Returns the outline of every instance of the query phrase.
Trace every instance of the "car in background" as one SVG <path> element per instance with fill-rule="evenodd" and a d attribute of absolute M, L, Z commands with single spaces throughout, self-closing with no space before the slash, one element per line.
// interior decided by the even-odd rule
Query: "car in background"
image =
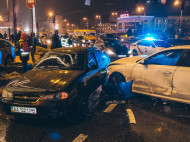
<path fill-rule="evenodd" d="M 137 42 L 131 44 L 130 47 L 129 54 L 134 55 L 132 56 L 143 55 L 149 55 L 162 50 L 167 48 L 172 47 L 169 43 L 163 40 L 156 39 L 150 38 L 145 38 L 147 39 L 137 41 Z"/>
<path fill-rule="evenodd" d="M 110 38 L 104 38 L 102 39 L 98 39 L 95 43 L 95 47 L 97 47 L 107 54 L 113 62 L 113 60 L 116 60 L 120 58 L 127 57 L 128 57 L 128 48 L 120 42 L 121 41 L 116 39 Z"/>
<path fill-rule="evenodd" d="M 110 62 L 109 57 L 105 55 L 102 51 L 97 48 L 93 47 L 89 48 L 83 47 L 73 47 L 69 48 L 62 48 L 54 49 L 44 55 L 34 68 L 30 71 L 15 79 L 8 84 L 5 88 L 2 93 L 1 101 L 3 104 L 3 109 L 6 114 L 14 116 L 23 117 L 54 117 L 65 116 L 71 113 L 77 112 L 82 114 L 83 109 L 87 109 L 88 99 L 89 95 L 100 85 L 104 83 L 107 75 L 107 68 Z"/>
<path fill-rule="evenodd" d="M 15 56 L 15 49 L 12 44 L 7 41 L 8 40 L 0 39 L 0 65 L 6 65 L 11 63 L 14 62 Z"/>
<path fill-rule="evenodd" d="M 108 86 L 116 86 L 122 82 L 126 82 L 133 81 L 132 91 L 136 93 L 170 100 L 190 104 L 190 87 L 189 89 L 190 83 L 190 44 L 185 46 L 181 46 L 169 48 L 153 54 L 147 57 L 143 58 L 141 56 L 137 56 L 121 59 L 114 62 L 110 64 L 108 68 L 109 72 L 108 77 Z"/>

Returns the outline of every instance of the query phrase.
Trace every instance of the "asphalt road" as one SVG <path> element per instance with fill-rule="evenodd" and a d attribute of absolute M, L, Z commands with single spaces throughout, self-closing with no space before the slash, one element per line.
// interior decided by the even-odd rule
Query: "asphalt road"
<path fill-rule="evenodd" d="M 91 118 L 89 120 L 85 120 L 81 121 L 74 117 L 70 117 L 63 119 L 47 120 L 49 119 L 30 119 L 8 120 L 4 114 L 0 110 L 0 142 L 5 142 L 3 141 L 12 142 L 84 142 L 82 141 L 89 142 L 182 142 L 186 142 L 190 141 L 190 122 L 189 105 L 180 104 L 172 102 L 165 102 L 158 99 L 151 98 L 136 94 L 134 97 L 126 101 L 109 101 L 105 99 L 101 100 L 105 94 L 101 94 L 101 87 L 99 87 L 91 96 L 89 100 L 90 103 L 89 106 L 91 114 Z"/>

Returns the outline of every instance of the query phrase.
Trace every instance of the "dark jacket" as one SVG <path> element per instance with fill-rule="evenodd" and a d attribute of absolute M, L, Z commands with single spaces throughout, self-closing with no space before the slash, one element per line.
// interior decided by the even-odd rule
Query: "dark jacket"
<path fill-rule="evenodd" d="M 62 47 L 61 40 L 60 40 L 58 35 L 56 34 L 54 34 L 52 38 L 52 47 L 51 48 L 53 49 Z"/>

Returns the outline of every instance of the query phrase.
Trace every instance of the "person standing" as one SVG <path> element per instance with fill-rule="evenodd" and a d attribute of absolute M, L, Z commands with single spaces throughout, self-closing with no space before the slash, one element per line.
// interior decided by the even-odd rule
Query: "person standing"
<path fill-rule="evenodd" d="M 18 40 L 19 45 L 19 49 L 20 47 L 19 52 L 20 60 L 22 61 L 23 69 L 23 73 L 27 71 L 27 63 L 29 59 L 30 50 L 31 50 L 28 46 L 28 45 L 27 41 L 29 37 L 26 33 L 22 33 L 19 42 Z M 23 51 L 22 53 L 20 50 L 21 48 Z"/>
<path fill-rule="evenodd" d="M 5 31 L 4 35 L 4 39 L 7 39 L 7 35 Z"/>
<path fill-rule="evenodd" d="M 36 50 L 37 40 L 35 36 L 35 33 L 33 33 L 33 40 L 32 37 L 32 32 L 28 40 L 28 46 L 31 47 L 31 53 L 33 64 L 35 61 L 35 55 L 34 57 Z"/>
<path fill-rule="evenodd" d="M 61 40 L 59 38 L 59 33 L 57 29 L 55 32 L 55 33 L 52 38 L 52 44 L 51 49 L 59 48 L 62 47 Z"/>

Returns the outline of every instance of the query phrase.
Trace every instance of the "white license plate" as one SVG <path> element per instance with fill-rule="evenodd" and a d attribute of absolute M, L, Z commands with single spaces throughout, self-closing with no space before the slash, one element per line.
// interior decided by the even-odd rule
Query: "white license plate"
<path fill-rule="evenodd" d="M 36 108 L 25 107 L 21 107 L 11 106 L 11 112 L 14 113 L 20 113 L 33 114 L 37 114 Z"/>
<path fill-rule="evenodd" d="M 118 57 L 126 57 L 126 55 L 118 55 Z"/>

